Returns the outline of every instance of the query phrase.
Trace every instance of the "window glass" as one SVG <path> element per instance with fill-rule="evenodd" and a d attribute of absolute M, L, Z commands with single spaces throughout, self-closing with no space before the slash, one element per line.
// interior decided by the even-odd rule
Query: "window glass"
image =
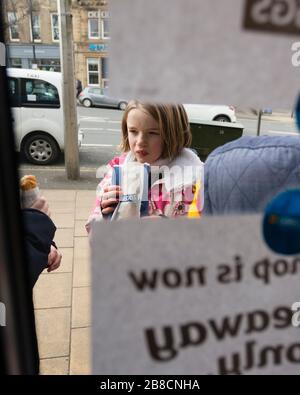
<path fill-rule="evenodd" d="M 10 67 L 15 68 L 22 68 L 22 60 L 19 58 L 11 58 L 10 61 Z"/>
<path fill-rule="evenodd" d="M 40 16 L 35 14 L 35 15 L 32 16 L 32 32 L 33 40 L 41 40 L 40 22 Z"/>
<path fill-rule="evenodd" d="M 109 80 L 103 79 L 102 78 L 102 83 L 103 89 L 107 90 L 109 86 Z"/>
<path fill-rule="evenodd" d="M 109 59 L 106 57 L 102 57 L 101 60 L 101 68 L 102 88 L 106 89 L 108 88 L 109 80 L 108 63 Z"/>
<path fill-rule="evenodd" d="M 102 93 L 101 89 L 97 88 L 94 88 L 94 93 L 98 95 L 101 95 Z"/>
<path fill-rule="evenodd" d="M 19 40 L 19 27 L 17 23 L 17 18 L 15 13 L 13 12 L 8 12 L 8 21 L 9 25 L 10 39 L 13 40 Z"/>
<path fill-rule="evenodd" d="M 108 58 L 104 57 L 102 57 L 101 60 L 101 75 L 103 79 L 108 79 Z"/>
<path fill-rule="evenodd" d="M 88 85 L 99 85 L 99 60 L 97 59 L 89 59 L 87 60 L 88 78 Z"/>
<path fill-rule="evenodd" d="M 9 97 L 10 103 L 12 107 L 17 107 L 19 103 L 18 96 L 18 80 L 15 78 L 10 78 L 12 77 L 8 78 L 8 85 Z"/>
<path fill-rule="evenodd" d="M 58 14 L 53 14 L 51 15 L 52 29 L 52 40 L 55 41 L 59 41 L 59 23 Z"/>
<path fill-rule="evenodd" d="M 89 84 L 94 85 L 98 85 L 99 83 L 99 78 L 98 74 L 89 74 Z"/>
<path fill-rule="evenodd" d="M 51 71 L 59 72 L 61 70 L 60 65 L 60 60 L 58 59 L 36 59 L 34 60 L 32 59 L 29 61 L 31 69 L 33 64 L 36 64 L 38 69 L 40 70 Z"/>
<path fill-rule="evenodd" d="M 98 73 L 98 62 L 92 63 L 89 62 L 89 71 L 97 71 Z"/>
<path fill-rule="evenodd" d="M 106 19 L 102 19 L 102 38 L 110 38 L 109 20 L 110 19 L 105 18 Z"/>
<path fill-rule="evenodd" d="M 28 79 L 22 79 L 21 86 L 22 100 L 22 104 L 35 106 L 46 105 L 57 107 L 61 106 L 60 105 L 59 96 L 57 88 L 53 85 L 47 82 L 42 80 Z"/>
<path fill-rule="evenodd" d="M 89 18 L 88 22 L 89 32 L 89 38 L 99 38 L 99 22 L 98 18 Z"/>

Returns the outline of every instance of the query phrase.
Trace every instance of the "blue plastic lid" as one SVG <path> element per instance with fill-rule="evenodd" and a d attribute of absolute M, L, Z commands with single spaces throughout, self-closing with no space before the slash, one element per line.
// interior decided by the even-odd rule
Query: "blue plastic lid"
<path fill-rule="evenodd" d="M 277 253 L 288 255 L 299 254 L 300 252 L 300 189 L 290 189 L 276 196 L 266 207 L 263 222 L 263 233 L 265 241 L 270 248 Z"/>
<path fill-rule="evenodd" d="M 297 102 L 295 111 L 296 123 L 298 127 L 299 132 L 300 130 L 300 96 L 299 94 L 298 100 Z"/>

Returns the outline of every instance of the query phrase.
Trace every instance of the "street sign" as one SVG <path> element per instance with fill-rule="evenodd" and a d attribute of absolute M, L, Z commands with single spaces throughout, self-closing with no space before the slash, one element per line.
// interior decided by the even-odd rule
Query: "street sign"
<path fill-rule="evenodd" d="M 108 45 L 106 44 L 89 44 L 89 49 L 90 51 L 99 52 L 107 52 L 108 50 Z"/>

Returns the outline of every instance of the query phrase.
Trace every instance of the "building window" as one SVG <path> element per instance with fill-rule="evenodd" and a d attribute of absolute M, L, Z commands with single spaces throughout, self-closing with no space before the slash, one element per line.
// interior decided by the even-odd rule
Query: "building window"
<path fill-rule="evenodd" d="M 87 59 L 87 66 L 88 76 L 87 74 L 88 85 L 93 86 L 99 86 L 99 59 L 93 58 L 89 58 L 91 59 Z"/>
<path fill-rule="evenodd" d="M 110 39 L 109 20 L 109 15 L 108 11 L 100 11 L 102 12 L 94 11 L 89 11 L 88 14 L 88 38 L 91 39 Z"/>
<path fill-rule="evenodd" d="M 89 18 L 88 21 L 88 35 L 89 39 L 98 39 L 100 38 L 99 33 L 99 19 L 97 18 Z"/>
<path fill-rule="evenodd" d="M 9 28 L 10 40 L 13 41 L 19 41 L 19 27 L 17 23 L 17 20 L 16 13 L 12 12 L 8 12 L 8 20 Z"/>
<path fill-rule="evenodd" d="M 40 20 L 40 16 L 36 14 L 33 14 L 32 17 L 32 22 L 30 21 L 31 40 L 37 41 L 41 41 L 41 37 Z"/>
<path fill-rule="evenodd" d="M 52 36 L 52 41 L 59 41 L 59 18 L 58 14 L 53 13 L 52 15 L 51 13 L 51 18 Z"/>
<path fill-rule="evenodd" d="M 10 61 L 10 67 L 15 68 L 22 68 L 22 62 L 21 58 L 11 58 Z"/>
<path fill-rule="evenodd" d="M 101 21 L 102 37 L 104 39 L 109 39 L 110 37 L 109 23 L 109 19 L 107 18 L 102 18 Z"/>
<path fill-rule="evenodd" d="M 101 72 L 102 88 L 108 88 L 109 81 L 108 66 L 108 58 L 104 57 L 102 57 L 101 60 Z"/>

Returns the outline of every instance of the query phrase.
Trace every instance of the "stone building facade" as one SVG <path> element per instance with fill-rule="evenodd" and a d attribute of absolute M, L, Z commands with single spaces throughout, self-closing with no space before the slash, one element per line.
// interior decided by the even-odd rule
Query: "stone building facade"
<path fill-rule="evenodd" d="M 2 6 L 4 11 L 5 35 L 7 50 L 7 63 L 9 67 L 36 68 L 47 70 L 60 71 L 59 35 L 59 25 L 57 5 L 57 0 L 3 0 Z M 109 19 L 108 0 L 72 0 L 74 59 L 76 78 L 82 81 L 83 86 L 107 87 L 109 81 L 108 72 Z"/>
<path fill-rule="evenodd" d="M 58 17 L 57 10 L 57 0 L 3 0 L 2 6 L 4 13 L 5 39 L 7 46 L 7 63 L 9 67 L 37 68 L 56 71 L 60 71 L 59 46 Z"/>
<path fill-rule="evenodd" d="M 109 81 L 108 74 L 108 45 L 110 36 L 109 27 L 109 17 L 108 2 L 101 0 L 73 0 L 72 4 L 74 52 L 75 56 L 75 71 L 76 75 L 82 82 L 84 86 L 97 86 L 103 88 L 107 86 Z"/>

